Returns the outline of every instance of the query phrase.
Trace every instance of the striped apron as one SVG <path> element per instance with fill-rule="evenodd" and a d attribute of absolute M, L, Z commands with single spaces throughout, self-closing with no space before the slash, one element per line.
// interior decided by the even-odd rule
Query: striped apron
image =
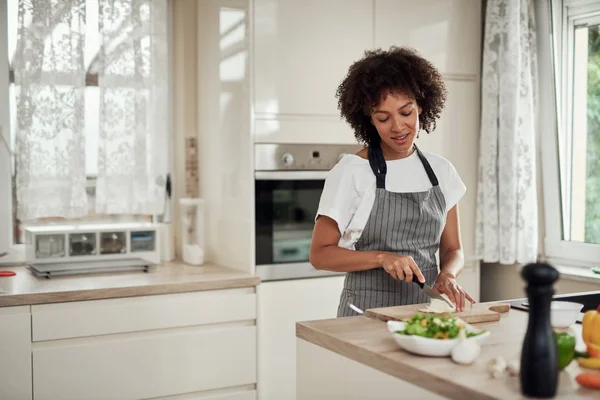
<path fill-rule="evenodd" d="M 405 193 L 388 192 L 385 188 L 387 166 L 380 147 L 369 147 L 368 156 L 371 168 L 376 177 L 376 194 L 372 210 L 362 233 L 354 248 L 359 251 L 382 251 L 412 256 L 425 278 L 428 284 L 433 285 L 438 275 L 436 256 L 446 219 L 446 202 L 435 174 L 426 158 L 416 146 L 414 147 L 432 185 L 431 189 L 423 192 Z M 337 316 L 342 317 L 359 315 L 348 306 L 349 302 L 363 310 L 382 307 L 426 303 L 429 299 L 416 284 L 394 279 L 380 266 L 374 269 L 347 273 L 340 299 Z"/>

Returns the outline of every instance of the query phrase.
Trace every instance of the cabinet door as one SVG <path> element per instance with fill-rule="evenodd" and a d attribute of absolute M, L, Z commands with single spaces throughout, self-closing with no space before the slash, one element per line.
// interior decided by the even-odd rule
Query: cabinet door
<path fill-rule="evenodd" d="M 140 331 L 144 331 L 237 321 L 252 320 L 256 318 L 255 295 L 253 287 L 233 289 L 122 298 L 39 305 L 32 306 L 32 338 L 33 342 Z M 206 307 L 207 304 L 219 304 L 219 307 Z"/>
<path fill-rule="evenodd" d="M 307 0 L 299 1 L 277 0 L 255 0 L 254 5 L 254 111 L 259 114 L 310 115 L 338 115 L 335 93 L 337 87 L 344 77 L 351 63 L 361 57 L 365 49 L 373 47 L 373 0 Z"/>
<path fill-rule="evenodd" d="M 35 372 L 33 382 L 35 400 L 94 400 L 143 399 L 246 385 L 256 384 L 256 327 L 242 323 L 234 323 L 227 325 L 213 325 L 125 334 L 61 340 L 35 343 L 33 347 L 33 368 Z"/>
<path fill-rule="evenodd" d="M 410 0 L 375 0 L 375 46 L 386 48 L 392 45 L 415 47 L 419 53 L 430 61 L 445 74 L 472 75 L 478 75 L 479 71 L 481 52 L 481 28 L 482 24 L 481 5 L 481 0 L 422 0 L 418 2 Z"/>
<path fill-rule="evenodd" d="M 263 283 L 257 287 L 258 313 L 257 319 L 258 331 L 258 395 L 260 400 L 294 400 L 296 395 L 296 322 L 303 321 L 332 318 L 336 317 L 340 294 L 343 286 L 344 275 L 332 277 L 305 279 Z"/>
<path fill-rule="evenodd" d="M 256 400 L 256 390 L 247 390 L 225 389 L 224 391 L 216 390 L 218 391 L 201 392 L 157 398 L 152 400 Z"/>
<path fill-rule="evenodd" d="M 31 357 L 31 333 L 30 310 L 30 306 L 21 306 L 19 307 L 12 307 L 0 308 L 0 399 L 27 400 L 32 398 L 32 391 L 31 382 L 32 378 Z"/>

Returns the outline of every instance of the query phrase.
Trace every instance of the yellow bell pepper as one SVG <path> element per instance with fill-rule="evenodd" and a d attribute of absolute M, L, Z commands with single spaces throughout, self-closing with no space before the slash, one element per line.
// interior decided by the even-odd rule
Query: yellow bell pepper
<path fill-rule="evenodd" d="M 585 313 L 582 322 L 582 332 L 583 340 L 587 346 L 590 357 L 600 358 L 600 305 L 597 310 L 590 310 Z"/>

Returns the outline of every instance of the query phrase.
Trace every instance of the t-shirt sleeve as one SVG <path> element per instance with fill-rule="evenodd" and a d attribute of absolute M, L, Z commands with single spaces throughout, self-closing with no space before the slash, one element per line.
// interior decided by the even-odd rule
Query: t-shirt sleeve
<path fill-rule="evenodd" d="M 330 170 L 326 178 L 323 190 L 320 199 L 318 210 L 315 219 L 320 215 L 326 216 L 336 221 L 341 235 L 342 235 L 349 224 L 356 210 L 357 204 L 358 194 L 351 171 L 347 164 L 347 160 L 342 159 L 335 167 Z"/>
<path fill-rule="evenodd" d="M 447 166 L 446 175 L 444 180 L 440 182 L 444 192 L 446 203 L 446 210 L 447 212 L 452 208 L 459 202 L 466 192 L 466 187 L 460 177 L 454 166 L 448 161 Z"/>

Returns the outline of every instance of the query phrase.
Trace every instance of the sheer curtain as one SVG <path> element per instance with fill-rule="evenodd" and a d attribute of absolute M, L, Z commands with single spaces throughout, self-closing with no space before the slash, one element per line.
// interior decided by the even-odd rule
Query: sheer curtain
<path fill-rule="evenodd" d="M 84 59 L 85 29 L 85 0 L 18 0 L 18 29 L 17 46 L 13 63 L 17 114 L 16 141 L 16 188 L 18 205 L 17 216 L 24 221 L 45 217 L 79 217 L 87 214 L 87 207 L 85 166 L 84 107 L 85 73 Z"/>
<path fill-rule="evenodd" d="M 535 152 L 536 78 L 537 72 L 533 2 L 529 0 L 488 0 L 486 10 L 482 78 L 482 108 L 477 202 L 476 246 L 479 257 L 486 262 L 499 262 L 503 264 L 526 263 L 536 260 L 538 240 L 537 223 L 536 166 Z"/>
<path fill-rule="evenodd" d="M 106 214 L 158 214 L 163 212 L 166 175 L 168 168 L 168 107 L 167 0 L 99 0 L 99 28 L 102 45 L 99 53 L 91 68 L 98 73 L 98 85 L 100 93 L 100 121 L 99 158 L 96 197 L 96 212 Z"/>

